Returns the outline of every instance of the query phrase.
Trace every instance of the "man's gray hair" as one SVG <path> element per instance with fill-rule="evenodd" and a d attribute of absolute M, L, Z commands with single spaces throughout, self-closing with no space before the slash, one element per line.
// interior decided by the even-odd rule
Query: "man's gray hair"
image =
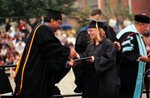
<path fill-rule="evenodd" d="M 94 9 L 90 12 L 90 16 L 94 16 L 98 14 L 101 15 L 102 15 L 102 13 L 101 9 Z"/>

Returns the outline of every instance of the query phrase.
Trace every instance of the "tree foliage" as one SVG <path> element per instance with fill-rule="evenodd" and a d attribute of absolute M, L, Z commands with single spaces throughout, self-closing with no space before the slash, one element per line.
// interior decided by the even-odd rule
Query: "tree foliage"
<path fill-rule="evenodd" d="M 0 0 L 0 13 L 1 11 L 0 17 L 40 17 L 43 13 L 44 15 L 44 10 L 42 10 L 46 8 L 57 9 L 63 11 L 67 13 L 72 13 L 70 12 L 76 9 L 72 8 L 73 0 Z"/>

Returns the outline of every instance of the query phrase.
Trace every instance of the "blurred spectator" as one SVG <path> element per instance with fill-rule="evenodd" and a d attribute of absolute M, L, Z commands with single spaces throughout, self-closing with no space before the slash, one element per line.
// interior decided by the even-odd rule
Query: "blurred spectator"
<path fill-rule="evenodd" d="M 132 22 L 130 21 L 128 17 L 123 21 L 123 24 L 125 27 L 129 25 L 131 25 Z"/>
<path fill-rule="evenodd" d="M 146 46 L 147 52 L 150 53 L 150 24 L 148 27 L 148 31 L 144 33 L 143 38 L 145 42 Z"/>
<path fill-rule="evenodd" d="M 1 43 L 3 36 L 3 34 L 1 30 L 0 31 L 0 43 Z"/>
<path fill-rule="evenodd" d="M 117 18 L 114 16 L 112 16 L 109 20 L 109 26 L 110 26 L 115 30 L 117 23 Z"/>
<path fill-rule="evenodd" d="M 40 22 L 38 22 L 43 24 L 44 22 L 44 16 L 41 16 L 40 18 Z"/>
<path fill-rule="evenodd" d="M 3 34 L 2 38 L 1 43 L 7 43 L 9 38 L 9 35 L 5 33 L 6 34 Z"/>
<path fill-rule="evenodd" d="M 63 44 L 67 46 L 71 46 L 72 48 L 72 45 L 75 45 L 75 33 L 76 33 L 74 29 L 73 29 L 71 25 L 67 24 L 65 24 L 61 26 L 61 30 L 57 30 L 57 32 L 55 34 L 56 36 L 62 43 Z"/>
<path fill-rule="evenodd" d="M 73 43 L 71 44 L 75 45 L 75 40 L 76 40 L 74 36 L 72 35 L 74 34 L 69 34 L 69 35 L 66 40 L 70 43 L 68 44 Z"/>
<path fill-rule="evenodd" d="M 22 34 L 23 32 L 27 38 L 28 32 L 28 31 L 26 23 L 23 19 L 20 19 L 19 22 L 18 27 Z"/>
<path fill-rule="evenodd" d="M 6 58 L 5 62 L 6 60 L 5 64 L 8 65 L 13 64 L 14 58 L 14 56 L 11 52 L 10 50 L 8 53 L 7 51 Z"/>
<path fill-rule="evenodd" d="M 6 25 L 5 23 L 5 31 L 8 32 L 9 32 L 11 27 L 10 23 L 10 19 L 8 18 L 6 18 L 5 21 Z"/>
<path fill-rule="evenodd" d="M 18 41 L 15 46 L 16 51 L 20 54 L 22 54 L 25 46 L 25 42 L 19 41 Z"/>
<path fill-rule="evenodd" d="M 4 57 L 7 53 L 8 49 L 7 44 L 3 43 L 5 44 L 2 44 L 1 52 L 0 55 L 1 53 Z"/>
<path fill-rule="evenodd" d="M 27 35 L 26 37 L 25 33 L 22 33 L 21 35 L 21 39 L 20 40 L 24 42 L 25 44 L 27 40 Z"/>
<path fill-rule="evenodd" d="M 37 18 L 33 18 L 29 19 L 29 22 L 32 28 L 33 29 L 38 23 L 38 22 Z"/>
<path fill-rule="evenodd" d="M 13 64 L 16 65 L 17 65 L 20 58 L 19 52 L 18 54 L 17 51 L 15 55 L 14 53 L 14 60 Z"/>
<path fill-rule="evenodd" d="M 5 32 L 12 38 L 15 38 L 13 37 L 17 34 L 16 33 L 15 29 L 12 25 L 9 32 Z"/>
<path fill-rule="evenodd" d="M 0 54 L 0 66 L 1 66 L 5 64 L 4 60 L 4 56 Z M 0 51 L 1 51 L 1 50 L 0 49 Z"/>
<path fill-rule="evenodd" d="M 25 23 L 22 18 L 21 20 L 20 18 L 19 22 L 18 27 L 21 32 L 26 32 L 27 28 Z"/>

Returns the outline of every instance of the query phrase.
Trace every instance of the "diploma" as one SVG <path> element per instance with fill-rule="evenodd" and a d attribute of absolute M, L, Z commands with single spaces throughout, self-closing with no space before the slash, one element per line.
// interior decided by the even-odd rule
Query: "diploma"
<path fill-rule="evenodd" d="M 85 58 L 74 59 L 74 62 L 82 61 L 86 61 L 92 59 L 92 57 L 83 57 Z"/>

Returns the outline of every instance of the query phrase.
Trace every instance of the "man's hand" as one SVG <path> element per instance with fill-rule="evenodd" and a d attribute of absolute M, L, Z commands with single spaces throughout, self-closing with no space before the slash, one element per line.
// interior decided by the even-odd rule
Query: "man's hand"
<path fill-rule="evenodd" d="M 150 62 L 150 57 L 146 56 L 142 56 L 138 59 L 141 61 L 146 62 Z"/>
<path fill-rule="evenodd" d="M 121 50 L 121 46 L 119 42 L 115 41 L 114 44 L 117 51 L 120 51 Z"/>
<path fill-rule="evenodd" d="M 71 67 L 75 66 L 76 65 L 73 59 L 69 59 L 71 60 L 67 61 L 67 65 Z"/>
<path fill-rule="evenodd" d="M 79 54 L 72 48 L 70 48 L 70 53 L 69 58 L 73 58 L 71 59 L 76 58 L 80 58 Z"/>

